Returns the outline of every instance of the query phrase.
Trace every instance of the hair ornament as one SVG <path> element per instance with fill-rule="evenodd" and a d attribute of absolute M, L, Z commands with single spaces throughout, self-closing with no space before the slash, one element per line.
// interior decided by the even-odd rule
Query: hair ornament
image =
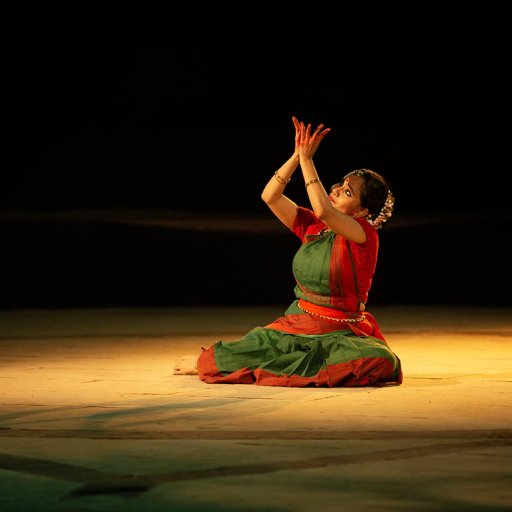
<path fill-rule="evenodd" d="M 376 229 L 380 229 L 384 223 L 388 221 L 393 213 L 395 197 L 389 189 L 384 205 L 378 215 L 373 220 L 371 214 L 366 217 L 369 223 Z"/>

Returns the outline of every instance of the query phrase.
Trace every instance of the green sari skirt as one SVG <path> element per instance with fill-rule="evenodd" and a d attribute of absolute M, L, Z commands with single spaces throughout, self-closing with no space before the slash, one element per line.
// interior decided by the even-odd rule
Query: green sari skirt
<path fill-rule="evenodd" d="M 198 362 L 199 379 L 208 383 L 250 384 L 276 386 L 303 387 L 308 386 L 349 387 L 397 385 L 402 383 L 402 373 L 400 361 L 387 344 L 374 317 L 370 313 L 364 312 L 364 320 L 356 323 L 334 321 L 315 317 L 301 310 L 295 300 L 282 317 L 263 327 L 256 327 L 235 341 L 219 341 L 201 352 Z"/>

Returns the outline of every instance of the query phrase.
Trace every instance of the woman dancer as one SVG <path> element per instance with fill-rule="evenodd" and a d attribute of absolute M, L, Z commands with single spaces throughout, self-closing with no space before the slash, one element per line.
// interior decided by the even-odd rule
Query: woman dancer
<path fill-rule="evenodd" d="M 202 381 L 209 383 L 228 383 L 302 387 L 307 386 L 342 386 L 346 387 L 396 385 L 403 381 L 400 360 L 388 345 L 374 316 L 365 309 L 376 266 L 379 246 L 378 230 L 392 215 L 394 199 L 387 182 L 379 173 L 368 169 L 358 169 L 348 173 L 326 192 L 313 161 L 313 156 L 330 129 L 321 124 L 315 129 L 294 117 L 295 145 L 293 154 L 274 174 L 264 188 L 261 197 L 278 219 L 300 239 L 301 245 L 293 260 L 293 271 L 296 282 L 295 299 L 282 316 L 264 327 L 256 327 L 239 339 L 231 342 L 218 341 L 197 356 L 187 356 L 176 363 L 175 374 L 197 374 Z M 299 206 L 282 193 L 300 165 L 310 204 L 309 208 Z"/>

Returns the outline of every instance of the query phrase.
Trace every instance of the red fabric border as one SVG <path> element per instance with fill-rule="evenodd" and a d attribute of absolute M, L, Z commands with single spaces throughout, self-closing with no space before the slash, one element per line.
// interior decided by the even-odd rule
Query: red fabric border
<path fill-rule="evenodd" d="M 211 361 L 212 355 L 205 354 L 209 349 L 200 356 L 199 365 L 199 378 L 206 383 L 252 384 L 265 386 L 302 387 L 312 386 L 319 387 L 325 386 L 330 387 L 362 387 L 371 386 L 378 387 L 401 384 L 402 380 L 401 372 L 396 381 L 390 381 L 394 366 L 385 358 L 363 358 L 329 366 L 313 377 L 304 377 L 296 375 L 279 375 L 260 369 L 252 371 L 246 368 L 241 369 L 226 376 L 218 375 L 215 365 L 207 370 L 205 364 Z"/>
<path fill-rule="evenodd" d="M 214 354 L 215 344 L 207 349 L 204 349 L 198 359 L 198 371 L 199 379 L 208 383 L 222 383 L 245 384 L 250 384 L 254 383 L 253 372 L 246 368 L 241 369 L 225 376 L 219 375 L 219 371 L 216 364 Z"/>

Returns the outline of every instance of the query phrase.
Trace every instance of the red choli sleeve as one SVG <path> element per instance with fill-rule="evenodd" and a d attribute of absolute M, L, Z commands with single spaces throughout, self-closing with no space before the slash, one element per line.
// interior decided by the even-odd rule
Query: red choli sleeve
<path fill-rule="evenodd" d="M 293 226 L 291 230 L 295 235 L 301 239 L 302 243 L 307 242 L 306 236 L 319 233 L 326 225 L 316 216 L 312 210 L 298 206 L 297 214 Z"/>

